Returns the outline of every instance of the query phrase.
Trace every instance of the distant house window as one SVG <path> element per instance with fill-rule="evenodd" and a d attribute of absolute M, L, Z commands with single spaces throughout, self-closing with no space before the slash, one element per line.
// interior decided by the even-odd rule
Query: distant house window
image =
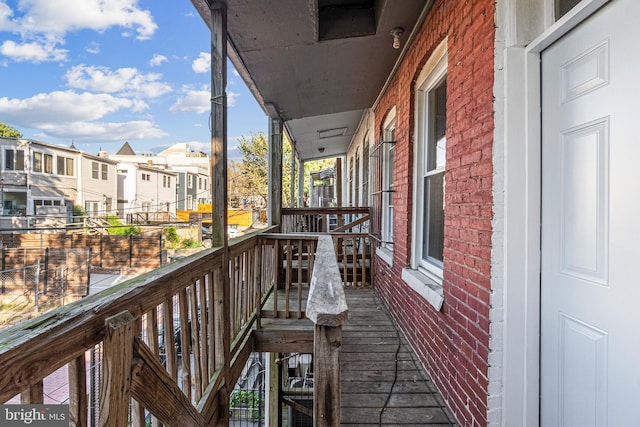
<path fill-rule="evenodd" d="M 49 154 L 44 154 L 44 172 L 48 174 L 53 174 L 53 155 Z"/>
<path fill-rule="evenodd" d="M 188 175 L 188 188 L 191 189 L 193 188 L 193 175 Z"/>
<path fill-rule="evenodd" d="M 99 179 L 99 166 L 98 162 L 92 162 L 92 178 L 95 179 Z"/>
<path fill-rule="evenodd" d="M 90 216 L 98 216 L 100 212 L 100 202 L 94 201 L 85 201 L 85 210 L 87 215 Z"/>
<path fill-rule="evenodd" d="M 102 164 L 101 167 L 101 176 L 102 180 L 108 180 L 108 165 L 106 164 Z"/>
<path fill-rule="evenodd" d="M 167 176 L 163 176 L 163 187 L 166 188 L 167 186 Z"/>
<path fill-rule="evenodd" d="M 33 172 L 42 172 L 42 153 L 38 152 L 34 152 L 33 155 Z"/>
<path fill-rule="evenodd" d="M 24 170 L 24 150 L 5 149 L 5 170 L 11 170 L 20 171 Z"/>
<path fill-rule="evenodd" d="M 202 190 L 202 186 L 203 182 L 202 178 L 199 178 L 198 182 L 199 181 L 198 189 L 201 190 Z"/>
<path fill-rule="evenodd" d="M 57 156 L 57 175 L 72 176 L 74 175 L 74 158 L 69 158 L 62 156 Z"/>
<path fill-rule="evenodd" d="M 206 179 L 204 179 L 204 190 L 208 190 L 208 180 Z"/>
<path fill-rule="evenodd" d="M 150 174 L 147 174 L 143 173 L 142 176 L 142 180 L 145 181 L 150 181 Z"/>
<path fill-rule="evenodd" d="M 170 188 L 171 186 L 171 177 L 168 176 L 167 179 L 167 188 Z"/>

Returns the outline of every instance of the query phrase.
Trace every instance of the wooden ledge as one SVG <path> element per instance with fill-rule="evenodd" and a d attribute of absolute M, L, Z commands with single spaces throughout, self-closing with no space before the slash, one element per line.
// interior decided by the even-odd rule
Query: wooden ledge
<path fill-rule="evenodd" d="M 334 249 L 332 238 L 327 235 L 319 235 L 316 255 L 307 302 L 306 315 L 314 324 L 333 327 L 341 326 L 348 319 L 348 309 L 342 281 Z"/>

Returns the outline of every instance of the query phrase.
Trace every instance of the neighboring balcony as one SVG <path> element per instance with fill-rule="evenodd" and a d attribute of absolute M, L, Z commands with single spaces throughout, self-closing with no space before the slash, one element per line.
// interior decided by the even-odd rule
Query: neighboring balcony
<path fill-rule="evenodd" d="M 253 353 L 270 353 L 272 374 L 265 377 L 267 394 L 258 425 L 283 425 L 283 404 L 314 420 L 312 425 L 426 423 L 451 426 L 452 417 L 371 286 L 373 249 L 368 233 L 369 219 L 368 208 L 333 209 L 319 210 L 283 210 L 283 234 L 278 226 L 235 240 L 226 253 L 220 247 L 206 250 L 0 332 L 0 402 L 19 403 L 68 402 L 72 426 L 172 425 L 177 426 L 228 425 L 239 409 L 230 407 L 230 401 Z M 292 398 L 276 371 L 291 354 L 312 354 L 311 376 L 303 378 L 300 390 L 307 388 L 312 405 L 305 406 Z M 255 418 L 252 407 L 245 412 Z"/>

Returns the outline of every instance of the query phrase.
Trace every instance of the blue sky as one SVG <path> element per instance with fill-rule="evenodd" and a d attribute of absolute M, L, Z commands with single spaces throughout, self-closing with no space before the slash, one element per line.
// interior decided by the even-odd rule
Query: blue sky
<path fill-rule="evenodd" d="M 137 152 L 157 152 L 177 142 L 188 142 L 193 149 L 210 152 L 209 114 L 210 110 L 210 38 L 208 30 L 189 0 L 0 0 L 0 120 L 20 130 L 25 137 L 65 145 L 73 143 L 79 148 L 95 155 L 100 148 L 114 154 L 126 140 Z M 229 62 L 228 75 L 228 148 L 230 157 L 237 157 L 237 138 L 267 129 L 267 118 Z"/>

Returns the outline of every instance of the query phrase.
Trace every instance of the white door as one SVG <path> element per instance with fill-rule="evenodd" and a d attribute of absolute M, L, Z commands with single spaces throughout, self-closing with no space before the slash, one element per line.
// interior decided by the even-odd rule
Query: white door
<path fill-rule="evenodd" d="M 591 18 L 550 47 L 542 54 L 542 186 L 541 367 L 541 426 L 640 426 L 640 0 L 614 0 Z"/>

